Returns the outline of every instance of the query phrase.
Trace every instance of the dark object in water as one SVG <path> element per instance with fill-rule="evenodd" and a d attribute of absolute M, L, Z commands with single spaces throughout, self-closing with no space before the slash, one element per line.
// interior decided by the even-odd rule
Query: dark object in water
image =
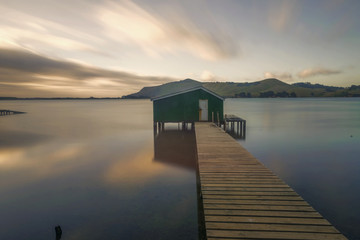
<path fill-rule="evenodd" d="M 62 235 L 62 230 L 60 226 L 61 225 L 59 225 L 55 227 L 56 236 L 56 240 L 60 240 Z"/>
<path fill-rule="evenodd" d="M 16 111 L 8 110 L 2 110 L 1 108 L 0 113 L 0 115 L 4 115 L 19 114 L 24 114 L 25 112 Z"/>

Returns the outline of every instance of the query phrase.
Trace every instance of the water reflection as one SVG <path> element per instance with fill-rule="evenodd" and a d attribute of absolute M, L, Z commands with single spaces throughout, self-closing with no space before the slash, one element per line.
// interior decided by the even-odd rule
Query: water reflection
<path fill-rule="evenodd" d="M 23 131 L 5 130 L 1 130 L 0 128 L 0 149 L 11 148 L 17 148 L 33 146 L 41 143 L 50 139 L 50 135 L 40 134 Z"/>
<path fill-rule="evenodd" d="M 158 132 L 154 130 L 154 162 L 160 162 L 171 166 L 180 167 L 188 170 L 194 173 L 197 169 L 197 150 L 195 132 L 193 127 L 188 127 L 184 126 L 176 130 L 174 129 L 165 129 L 165 128 Z M 199 197 L 197 199 L 198 239 L 206 239 L 204 217 L 204 213 L 202 199 Z M 196 196 L 201 196 L 200 195 L 200 185 L 199 176 L 198 172 L 196 173 L 197 179 Z"/>
<path fill-rule="evenodd" d="M 151 102 L 147 100 L 135 101 L 26 101 L 0 102 L 14 108 L 28 112 L 28 114 L 14 117 L 10 116 L 0 119 L 0 239 L 11 239 L 24 240 L 31 236 L 37 240 L 54 239 L 54 226 L 60 224 L 63 232 L 61 239 L 197 239 L 196 177 L 194 173 L 179 165 L 173 165 L 154 160 Z"/>
<path fill-rule="evenodd" d="M 164 163 L 191 170 L 195 172 L 196 166 L 196 147 L 195 134 L 193 130 L 171 130 L 164 130 L 160 132 L 154 138 L 154 161 Z"/>
<path fill-rule="evenodd" d="M 55 227 L 56 238 L 54 239 L 59 240 L 60 240 L 62 235 L 62 230 L 60 226 L 59 225 Z"/>
<path fill-rule="evenodd" d="M 129 184 L 133 185 L 136 184 L 143 184 L 158 176 L 162 174 L 165 168 L 163 164 L 157 163 L 154 164 L 152 161 L 154 154 L 153 150 L 150 144 L 145 145 L 147 146 L 142 146 L 139 150 L 135 151 L 128 151 L 124 157 L 124 155 L 112 156 L 118 159 L 109 166 L 105 172 L 105 181 L 111 184 L 122 184 L 120 185 Z"/>

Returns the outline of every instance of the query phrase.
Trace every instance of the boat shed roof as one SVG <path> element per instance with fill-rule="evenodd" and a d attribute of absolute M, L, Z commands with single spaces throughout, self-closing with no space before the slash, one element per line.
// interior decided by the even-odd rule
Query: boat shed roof
<path fill-rule="evenodd" d="M 195 91 L 200 89 L 224 101 L 224 98 L 213 92 L 202 86 L 197 86 L 199 87 L 196 87 L 180 91 L 169 94 L 164 95 L 152 98 L 151 97 L 151 101 L 156 101 L 162 99 L 167 98 L 178 95 L 183 94 L 189 92 Z"/>

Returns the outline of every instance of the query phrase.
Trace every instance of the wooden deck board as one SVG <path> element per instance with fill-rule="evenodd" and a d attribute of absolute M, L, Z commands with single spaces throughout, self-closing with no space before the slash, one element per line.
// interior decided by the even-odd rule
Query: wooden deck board
<path fill-rule="evenodd" d="M 233 239 L 286 239 L 298 239 L 303 240 L 307 239 L 316 240 L 320 240 L 347 239 L 340 234 L 336 233 L 315 233 L 293 232 L 286 232 L 264 231 L 252 231 L 220 230 L 215 230 L 209 229 L 207 232 L 209 237 L 216 237 L 216 239 L 220 238 Z"/>
<path fill-rule="evenodd" d="M 291 205 L 296 206 L 294 205 L 301 206 L 310 206 L 306 202 L 302 200 L 296 201 L 276 200 L 257 200 L 237 199 L 233 199 L 229 197 L 224 197 L 221 199 L 213 199 L 204 197 L 203 202 L 206 203 L 214 203 L 223 204 L 242 205 L 276 205 L 280 206 L 282 205 L 287 206 Z"/>
<path fill-rule="evenodd" d="M 210 123 L 196 123 L 195 127 L 197 147 L 200 184 L 203 206 L 207 239 L 317 239 L 346 239 L 342 234 L 317 212 L 292 189 L 278 177 L 260 162 L 231 137 L 219 128 Z"/>
<path fill-rule="evenodd" d="M 303 201 L 303 199 L 299 196 L 268 196 L 270 195 L 264 196 L 253 195 L 251 196 L 245 196 L 219 195 L 202 195 L 203 199 L 217 199 L 219 200 L 223 199 L 246 200 L 269 200 L 288 201 Z"/>
<path fill-rule="evenodd" d="M 278 211 L 274 210 L 272 211 L 252 210 L 211 210 L 205 209 L 205 213 L 206 215 L 219 216 L 259 216 L 272 217 L 270 216 L 279 217 L 288 217 L 315 218 L 321 218 L 320 214 L 316 212 L 306 212 L 286 211 Z"/>
<path fill-rule="evenodd" d="M 225 204 L 221 204 L 205 203 L 204 205 L 204 209 L 224 209 L 245 210 L 265 210 L 290 211 L 311 212 L 316 211 L 310 206 L 304 206 L 290 205 L 286 206 L 282 205 L 279 206 L 275 205 L 241 205 Z"/>
<path fill-rule="evenodd" d="M 274 223 L 279 224 L 297 224 L 312 225 L 316 225 L 331 226 L 328 221 L 322 218 L 321 219 L 308 217 L 306 218 L 282 217 L 268 216 L 233 216 L 209 215 L 205 215 L 205 221 L 208 222 L 232 222 L 237 223 L 235 222 L 244 223 L 266 223 L 270 224 Z"/>
<path fill-rule="evenodd" d="M 280 232 L 278 231 L 285 232 L 304 232 L 315 233 L 340 233 L 336 229 L 330 226 L 316 226 L 302 225 L 270 224 L 264 224 L 242 223 L 232 223 L 212 222 L 207 223 L 209 229 L 216 230 L 234 230 L 257 231 L 273 231 Z"/>

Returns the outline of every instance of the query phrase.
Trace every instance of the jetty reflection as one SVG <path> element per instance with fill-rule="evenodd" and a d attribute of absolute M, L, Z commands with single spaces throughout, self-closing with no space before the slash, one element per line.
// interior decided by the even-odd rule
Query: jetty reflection
<path fill-rule="evenodd" d="M 25 147 L 31 147 L 37 145 L 42 144 L 48 141 L 53 137 L 49 135 L 45 134 L 41 134 L 30 132 L 17 130 L 17 131 L 12 130 L 0 129 L 0 150 L 3 149 L 7 150 L 17 148 L 17 149 L 21 149 Z"/>
<path fill-rule="evenodd" d="M 196 141 L 194 129 L 190 127 L 191 128 L 171 129 L 163 129 L 158 132 L 154 132 L 154 161 L 176 166 L 194 171 L 196 170 Z"/>
<path fill-rule="evenodd" d="M 197 165 L 197 151 L 195 129 L 195 123 L 179 123 L 176 128 L 174 123 L 169 130 L 162 126 L 158 131 L 154 131 L 154 161 L 159 162 L 188 170 L 195 173 L 196 171 L 196 185 L 197 199 L 198 239 L 206 239 L 203 204 L 202 202 L 199 175 Z"/>

